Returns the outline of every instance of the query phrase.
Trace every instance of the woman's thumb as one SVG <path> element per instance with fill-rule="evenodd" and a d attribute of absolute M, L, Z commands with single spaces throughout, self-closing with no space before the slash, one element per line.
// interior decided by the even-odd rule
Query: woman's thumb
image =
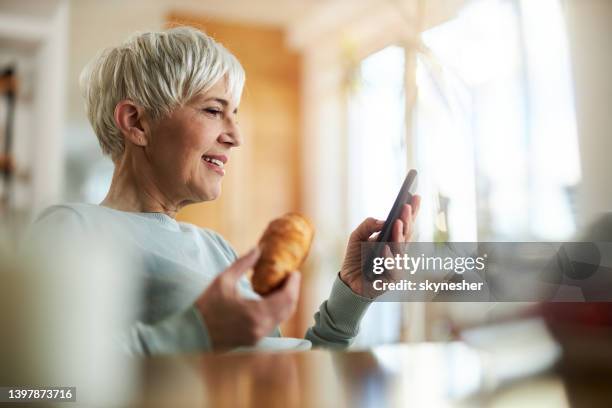
<path fill-rule="evenodd" d="M 261 253 L 258 247 L 255 247 L 244 255 L 239 258 L 231 265 L 226 270 L 221 273 L 230 278 L 231 281 L 237 281 L 240 277 L 254 266 L 259 258 Z"/>
<path fill-rule="evenodd" d="M 353 232 L 351 237 L 356 240 L 361 241 L 366 241 L 373 233 L 381 230 L 384 223 L 384 221 L 369 217 L 362 222 Z"/>

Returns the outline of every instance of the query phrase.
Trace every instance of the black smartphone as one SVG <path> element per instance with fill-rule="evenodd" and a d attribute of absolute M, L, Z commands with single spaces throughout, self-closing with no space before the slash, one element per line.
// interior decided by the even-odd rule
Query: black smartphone
<path fill-rule="evenodd" d="M 411 202 L 416 186 L 417 170 L 411 169 L 406 176 L 399 192 L 385 222 L 376 242 L 390 242 L 392 235 L 393 226 L 395 221 L 400 217 L 403 205 Z"/>
<path fill-rule="evenodd" d="M 417 170 L 411 169 L 406 176 L 400 190 L 381 230 L 376 240 L 381 245 L 374 245 L 367 257 L 363 266 L 363 271 L 367 279 L 371 281 L 376 277 L 372 271 L 373 262 L 375 257 L 381 256 L 384 249 L 384 243 L 391 241 L 392 237 L 393 226 L 396 220 L 400 217 L 403 205 L 407 203 L 411 203 L 413 195 L 416 189 Z"/>

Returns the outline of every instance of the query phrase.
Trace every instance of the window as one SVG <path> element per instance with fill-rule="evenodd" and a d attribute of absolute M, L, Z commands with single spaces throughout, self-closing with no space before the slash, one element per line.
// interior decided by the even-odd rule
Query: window
<path fill-rule="evenodd" d="M 404 80 L 405 52 L 403 48 L 398 46 L 389 46 L 362 60 L 359 65 L 357 78 L 348 102 L 348 125 L 349 205 L 349 218 L 351 226 L 356 226 L 365 218 L 369 216 L 385 219 L 406 173 L 407 161 L 405 122 L 405 91 Z M 357 345 L 370 344 L 397 341 L 399 337 L 401 305 L 396 303 L 375 303 L 364 318 L 360 335 L 356 341 Z"/>
<path fill-rule="evenodd" d="M 470 3 L 457 18 L 423 33 L 424 52 L 419 55 L 417 63 L 418 100 L 415 112 L 417 154 L 422 186 L 426 185 L 427 193 L 438 206 L 430 210 L 435 220 L 425 235 L 430 237 L 443 236 L 452 240 L 515 240 L 526 239 L 562 240 L 570 238 L 575 229 L 572 194 L 580 178 L 575 118 L 571 85 L 568 51 L 561 8 L 558 0 L 528 1 L 502 0 L 482 0 Z"/>
<path fill-rule="evenodd" d="M 456 18 L 424 32 L 416 54 L 416 77 L 417 97 L 412 113 L 411 145 L 407 147 L 405 88 L 405 55 L 415 55 L 399 46 L 389 46 L 362 60 L 348 100 L 349 218 L 352 228 L 366 216 L 385 217 L 406 172 L 409 152 L 419 172 L 419 193 L 424 197 L 418 224 L 418 240 L 426 241 L 567 240 L 575 232 L 573 194 L 580 179 L 578 148 L 568 50 L 560 0 L 476 0 L 468 3 Z M 402 308 L 398 304 L 381 303 L 374 306 L 364 321 L 358 345 L 399 340 Z M 478 313 L 467 313 L 463 305 L 446 312 L 477 319 Z M 415 304 L 402 310 L 412 315 L 419 305 Z M 428 327 L 428 333 L 436 333 L 436 327 Z"/>

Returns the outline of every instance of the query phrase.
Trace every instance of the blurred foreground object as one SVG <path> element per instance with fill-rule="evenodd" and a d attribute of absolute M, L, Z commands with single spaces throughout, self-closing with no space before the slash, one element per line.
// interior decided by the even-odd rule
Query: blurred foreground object
<path fill-rule="evenodd" d="M 0 382 L 1 386 L 34 387 L 57 386 L 76 387 L 77 406 L 109 406 L 123 403 L 129 395 L 136 379 L 136 371 L 115 345 L 113 335 L 121 330 L 131 308 L 132 288 L 122 258 L 117 254 L 110 254 L 100 242 L 86 242 L 62 235 L 57 231 L 49 231 L 31 239 L 18 255 L 6 245 L 0 246 L 0 326 L 2 330 L 2 346 L 0 350 Z"/>
<path fill-rule="evenodd" d="M 561 349 L 552 337 L 541 319 L 529 319 L 502 323 L 464 331 L 461 335 L 462 339 L 469 345 L 486 354 L 485 361 L 485 382 L 489 388 L 493 389 L 505 383 L 536 375 L 550 370 L 558 360 L 561 354 Z"/>
<path fill-rule="evenodd" d="M 546 303 L 542 305 L 542 313 L 548 326 L 563 348 L 564 356 L 562 363 L 564 368 L 572 372 L 602 378 L 600 374 L 606 374 L 608 379 L 612 380 L 612 350 L 610 346 L 612 342 L 612 302 L 588 302 L 586 303 Z M 602 215 L 581 234 L 580 240 L 587 242 L 612 242 L 612 212 Z M 601 265 L 612 265 L 612 254 L 602 253 Z"/>

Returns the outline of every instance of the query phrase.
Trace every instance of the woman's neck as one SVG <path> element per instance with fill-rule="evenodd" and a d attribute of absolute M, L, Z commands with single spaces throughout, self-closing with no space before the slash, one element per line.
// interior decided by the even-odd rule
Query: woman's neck
<path fill-rule="evenodd" d="M 110 188 L 106 196 L 100 205 L 106 207 L 122 211 L 131 212 L 150 212 L 163 213 L 174 218 L 179 209 L 180 205 L 172 203 L 168 198 L 163 195 L 157 185 L 155 184 L 147 166 L 136 166 L 136 163 L 130 159 L 128 154 L 124 154 L 123 157 L 115 162 L 115 167 Z M 135 170 L 140 167 L 139 171 Z"/>

